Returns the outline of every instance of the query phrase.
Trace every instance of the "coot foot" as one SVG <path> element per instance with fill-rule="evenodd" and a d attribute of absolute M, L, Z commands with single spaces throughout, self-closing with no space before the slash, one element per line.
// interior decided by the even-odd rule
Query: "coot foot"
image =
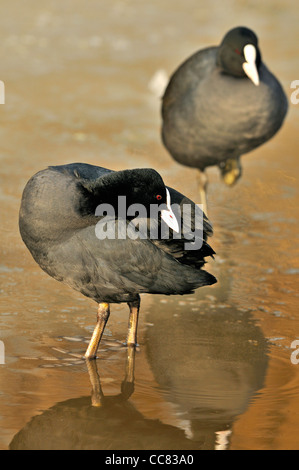
<path fill-rule="evenodd" d="M 239 158 L 230 158 L 220 164 L 220 168 L 222 175 L 223 180 L 226 185 L 229 186 L 233 186 L 241 176 L 242 172 L 242 169 Z"/>

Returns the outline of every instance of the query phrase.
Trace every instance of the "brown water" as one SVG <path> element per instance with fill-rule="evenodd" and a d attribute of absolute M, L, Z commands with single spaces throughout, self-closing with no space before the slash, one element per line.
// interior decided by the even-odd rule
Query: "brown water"
<path fill-rule="evenodd" d="M 228 29 L 238 24 L 246 24 L 258 33 L 265 63 L 280 78 L 289 97 L 291 82 L 299 78 L 298 47 L 298 3 L 294 0 L 274 0 L 270 2 L 171 0 L 146 2 L 142 0 L 26 1 L 26 8 L 18 2 L 2 0 L 0 10 L 0 78 L 5 84 L 5 105 L 0 106 L 1 158 L 1 256 L 0 265 L 1 287 L 0 340 L 5 344 L 5 364 L 0 365 L 0 450 L 16 447 L 127 449 L 299 449 L 299 366 L 291 363 L 291 343 L 299 338 L 298 249 L 298 161 L 299 105 L 291 105 L 285 126 L 272 141 L 243 158 L 244 176 L 234 189 L 223 187 L 216 169 L 210 169 L 209 215 L 214 225 L 213 246 L 218 256 L 209 263 L 209 270 L 218 277 L 218 284 L 186 297 L 143 296 L 139 335 L 140 346 L 135 358 L 135 387 L 126 394 L 119 393 L 125 374 L 127 351 L 121 344 L 126 335 L 128 313 L 126 305 L 113 306 L 97 364 L 102 388 L 101 407 L 91 407 L 91 383 L 86 364 L 80 359 L 95 324 L 96 304 L 45 275 L 34 262 L 20 239 L 17 222 L 20 199 L 23 187 L 32 174 L 49 165 L 81 161 L 117 169 L 150 166 L 157 169 L 167 183 L 197 200 L 196 173 L 173 162 L 160 143 L 160 101 L 149 85 L 156 72 L 169 75 L 182 60 L 200 47 L 217 43 Z"/>

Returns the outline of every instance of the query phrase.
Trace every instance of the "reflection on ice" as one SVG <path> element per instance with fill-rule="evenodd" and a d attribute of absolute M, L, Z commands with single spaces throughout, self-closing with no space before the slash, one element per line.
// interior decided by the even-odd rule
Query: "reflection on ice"
<path fill-rule="evenodd" d="M 252 399 L 263 385 L 267 367 L 267 344 L 260 328 L 256 326 L 250 312 L 242 312 L 233 307 L 217 304 L 215 310 L 203 305 L 197 312 L 192 308 L 193 300 L 185 308 L 177 305 L 176 301 L 169 299 L 167 304 L 156 301 L 148 318 L 153 324 L 147 331 L 147 354 L 155 378 L 164 391 L 165 400 L 173 404 L 178 423 L 192 441 L 197 443 L 198 448 L 215 449 L 229 446 L 228 440 L 233 428 L 233 423 L 239 415 L 245 412 Z"/>
<path fill-rule="evenodd" d="M 10 450 L 89 450 L 158 449 L 196 449 L 196 443 L 188 440 L 182 430 L 173 426 L 165 424 L 156 419 L 149 419 L 143 416 L 129 400 L 134 390 L 134 374 L 135 348 L 130 346 L 126 363 L 125 378 L 121 386 L 121 393 L 115 396 L 105 396 L 102 387 L 95 360 L 86 362 L 92 387 L 91 397 L 83 397 L 72 399 L 59 403 L 37 416 L 33 417 L 27 425 L 15 435 L 10 445 Z"/>

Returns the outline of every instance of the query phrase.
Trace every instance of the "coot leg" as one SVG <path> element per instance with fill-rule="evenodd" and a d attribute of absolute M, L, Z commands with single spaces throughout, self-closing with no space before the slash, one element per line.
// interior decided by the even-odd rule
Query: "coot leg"
<path fill-rule="evenodd" d="M 200 198 L 200 202 L 202 205 L 203 212 L 204 212 L 207 217 L 207 192 L 208 182 L 208 178 L 205 172 L 199 170 L 198 177 L 198 182 Z"/>
<path fill-rule="evenodd" d="M 85 354 L 85 358 L 91 359 L 95 358 L 101 338 L 103 333 L 110 314 L 110 305 L 107 303 L 100 303 L 98 308 L 97 319 L 97 323 L 95 328 L 91 339 Z"/>
<path fill-rule="evenodd" d="M 137 332 L 138 320 L 140 304 L 140 297 L 139 294 L 137 299 L 136 297 L 136 300 L 132 302 L 128 302 L 129 308 L 130 308 L 129 321 L 128 330 L 127 341 L 127 345 L 137 345 Z"/>

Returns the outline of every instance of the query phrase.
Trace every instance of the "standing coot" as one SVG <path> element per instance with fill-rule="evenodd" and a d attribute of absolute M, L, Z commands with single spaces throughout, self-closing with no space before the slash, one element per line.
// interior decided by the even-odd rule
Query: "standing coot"
<path fill-rule="evenodd" d="M 257 38 L 254 32 L 245 27 L 237 27 L 227 33 L 218 47 L 211 47 L 198 51 L 182 64 L 172 76 L 164 94 L 162 106 L 162 136 L 164 144 L 174 159 L 179 163 L 200 169 L 200 190 L 202 201 L 205 207 L 207 178 L 203 171 L 209 166 L 218 165 L 226 185 L 233 185 L 241 175 L 240 157 L 270 139 L 281 127 L 288 108 L 286 96 L 279 82 L 262 61 Z"/>
<path fill-rule="evenodd" d="M 100 340 L 110 313 L 109 304 L 127 302 L 130 310 L 127 344 L 136 344 L 137 326 L 141 293 L 166 294 L 186 294 L 201 286 L 210 285 L 216 282 L 213 276 L 202 269 L 206 256 L 213 256 L 214 252 L 206 242 L 212 231 L 210 223 L 195 204 L 177 191 L 166 187 L 160 175 L 153 169 L 140 169 L 113 171 L 83 163 L 76 163 L 60 166 L 53 166 L 39 172 L 31 178 L 24 189 L 20 211 L 19 227 L 22 238 L 35 260 L 43 270 L 53 277 L 99 303 L 97 324 L 85 355 L 88 358 L 95 357 Z M 146 222 L 144 236 L 135 236 L 138 227 L 132 225 L 139 212 L 126 210 L 133 204 L 141 204 L 148 212 L 137 220 Z M 155 221 L 148 211 L 154 205 L 163 204 L 159 217 Z M 179 219 L 179 210 L 184 204 L 192 209 L 187 222 L 187 216 Z M 125 212 L 119 206 L 119 196 L 125 196 Z M 164 237 L 163 223 L 170 233 L 170 237 Z M 152 226 L 157 229 L 156 236 L 152 235 Z M 108 208 L 113 208 L 116 218 L 109 212 Z M 100 213 L 99 208 L 105 209 Z"/>

